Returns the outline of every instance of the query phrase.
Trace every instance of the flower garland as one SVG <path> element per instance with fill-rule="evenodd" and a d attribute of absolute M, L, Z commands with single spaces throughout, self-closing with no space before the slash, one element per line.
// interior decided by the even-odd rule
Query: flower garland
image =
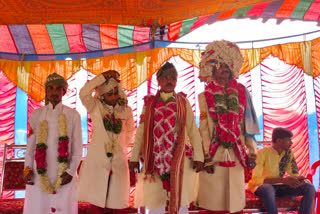
<path fill-rule="evenodd" d="M 106 113 L 103 119 L 104 126 L 106 131 L 110 131 L 116 134 L 119 134 L 121 132 L 122 128 L 122 123 L 121 119 L 117 118 L 115 118 L 113 114 Z M 123 98 L 120 97 L 117 102 L 119 106 L 126 106 L 128 102 L 127 99 Z"/>
<path fill-rule="evenodd" d="M 114 114 L 105 114 L 105 115 L 103 119 L 104 126 L 106 131 L 108 131 L 112 132 L 116 134 L 119 134 L 121 132 L 122 128 L 122 120 L 118 118 L 115 118 Z"/>
<path fill-rule="evenodd" d="M 105 115 L 103 118 L 103 123 L 106 131 L 117 134 L 121 133 L 122 129 L 122 125 L 123 123 L 121 119 L 116 117 L 114 114 L 109 114 L 108 110 L 109 109 L 105 108 L 106 112 L 104 115 Z M 111 143 L 109 142 L 105 143 L 105 145 L 104 145 L 107 157 L 111 157 L 118 151 L 118 147 L 119 141 L 116 137 L 116 139 L 113 139 Z M 125 106 L 126 106 L 128 102 L 126 98 L 122 98 L 120 97 L 117 102 L 120 107 Z"/>
<path fill-rule="evenodd" d="M 118 145 L 119 143 L 118 139 L 113 139 L 111 143 L 105 143 L 104 145 L 107 157 L 112 157 L 113 155 L 113 154 L 117 153 L 118 149 Z"/>
<path fill-rule="evenodd" d="M 119 106 L 126 106 L 128 103 L 127 99 L 123 98 L 120 97 L 118 100 L 118 102 L 117 102 Z"/>
<path fill-rule="evenodd" d="M 168 192 L 170 192 L 170 173 L 165 173 L 161 175 L 160 174 L 160 179 L 162 183 L 163 189 L 167 191 Z"/>
<path fill-rule="evenodd" d="M 119 134 L 122 130 L 122 120 L 119 118 L 117 118 L 113 115 L 115 114 L 110 114 L 106 113 L 103 119 L 104 126 L 106 131 L 108 131 L 112 133 Z M 111 139 L 113 140 L 111 142 L 107 142 L 104 144 L 105 150 L 107 157 L 112 157 L 118 150 L 118 146 L 119 142 L 117 136 L 116 139 Z M 113 134 L 112 137 L 113 138 Z"/>
<path fill-rule="evenodd" d="M 177 138 L 177 134 L 175 133 L 176 117 L 177 110 L 175 100 L 174 98 L 168 98 L 166 103 L 160 98 L 156 102 L 154 117 L 154 128 L 153 132 L 154 140 L 154 165 L 157 172 L 162 182 L 164 189 L 169 192 L 170 190 L 170 172 L 173 155 L 176 146 Z"/>
<path fill-rule="evenodd" d="M 48 133 L 48 122 L 45 120 L 41 121 L 38 134 L 38 142 L 36 146 L 35 158 L 38 175 L 39 175 L 40 187 L 44 192 L 51 194 L 55 194 L 55 191 L 60 188 L 62 180 L 61 176 L 66 170 L 68 166 L 69 160 L 69 155 L 68 148 L 69 140 L 67 134 L 67 130 L 66 117 L 62 112 L 59 116 L 58 124 L 59 132 L 58 152 L 59 154 L 57 160 L 59 162 L 57 175 L 56 182 L 53 186 L 50 184 L 47 173 L 47 164 L 46 160 L 47 144 L 46 144 Z"/>
<path fill-rule="evenodd" d="M 246 101 L 245 95 L 244 91 L 239 91 L 244 87 L 236 82 L 235 78 L 229 81 L 227 89 L 226 94 L 224 92 L 224 88 L 214 79 L 206 86 L 205 93 L 206 103 L 207 103 L 210 115 L 216 125 L 215 132 L 215 138 L 211 143 L 209 150 L 210 155 L 213 156 L 218 148 L 218 145 L 222 145 L 226 149 L 234 148 L 234 144 L 239 143 L 240 131 L 240 121 L 242 120 Z M 230 167 L 234 166 L 235 163 L 230 160 L 226 150 L 226 160 L 220 163 L 221 166 Z"/>

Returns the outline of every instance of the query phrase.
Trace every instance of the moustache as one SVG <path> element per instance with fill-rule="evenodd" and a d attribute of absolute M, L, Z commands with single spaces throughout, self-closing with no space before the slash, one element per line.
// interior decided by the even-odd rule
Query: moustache
<path fill-rule="evenodd" d="M 167 84 L 166 85 L 166 86 L 170 86 L 173 87 L 173 84 L 169 83 Z"/>

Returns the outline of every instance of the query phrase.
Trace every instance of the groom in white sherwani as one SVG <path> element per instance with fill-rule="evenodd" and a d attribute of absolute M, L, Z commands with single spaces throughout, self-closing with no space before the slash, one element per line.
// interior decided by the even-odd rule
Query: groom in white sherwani
<path fill-rule="evenodd" d="M 24 179 L 26 183 L 26 194 L 23 214 L 47 214 L 51 213 L 68 214 L 78 214 L 78 208 L 75 196 L 75 186 L 76 182 L 75 175 L 82 156 L 82 146 L 81 119 L 79 113 L 75 110 L 63 105 L 61 101 L 67 90 L 68 85 L 66 80 L 60 75 L 53 73 L 47 77 L 45 84 L 46 98 L 46 105 L 33 111 L 30 116 L 29 121 L 31 134 L 28 139 L 27 148 L 25 159 Z"/>

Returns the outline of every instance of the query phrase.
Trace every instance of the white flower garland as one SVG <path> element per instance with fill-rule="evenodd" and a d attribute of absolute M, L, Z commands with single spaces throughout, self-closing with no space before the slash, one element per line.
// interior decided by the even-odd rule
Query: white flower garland
<path fill-rule="evenodd" d="M 61 175 L 65 172 L 68 166 L 68 163 L 64 162 L 59 162 L 57 176 L 55 184 L 52 186 L 49 181 L 47 173 L 41 174 L 38 173 L 39 177 L 40 187 L 43 191 L 48 193 L 50 194 L 54 194 L 56 190 L 60 188 L 62 181 Z M 44 121 L 41 121 L 39 130 L 38 135 L 38 145 L 43 144 L 46 146 L 46 144 L 48 133 L 48 124 L 47 120 L 42 120 Z M 59 137 L 66 137 L 67 135 L 67 131 L 66 118 L 65 116 L 62 112 L 59 116 Z"/>

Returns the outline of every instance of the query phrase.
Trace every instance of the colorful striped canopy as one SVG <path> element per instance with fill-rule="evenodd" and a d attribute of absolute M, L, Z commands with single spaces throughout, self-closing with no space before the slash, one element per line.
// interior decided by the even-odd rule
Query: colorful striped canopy
<path fill-rule="evenodd" d="M 10 13 L 5 8 L 13 7 L 16 3 L 8 4 L 12 1 L 1 1 L 3 6 L 0 19 L 0 23 L 4 23 L 5 25 L 0 25 L 0 52 L 31 54 L 54 54 L 84 52 L 123 47 L 137 44 L 147 42 L 151 39 L 151 28 L 146 26 L 112 25 L 108 24 L 31 24 L 7 25 L 10 21 Z M 262 18 L 297 19 L 318 21 L 320 16 L 320 0 L 307 1 L 305 0 L 279 0 L 275 1 L 256 1 L 248 6 L 242 7 L 244 3 L 235 4 L 236 8 L 224 11 L 222 7 L 217 12 L 210 15 L 202 15 L 206 13 L 203 10 L 201 16 L 191 18 L 161 26 L 156 29 L 154 39 L 159 40 L 166 40 L 173 41 L 205 24 L 209 24 L 223 19 L 248 17 L 255 18 Z M 34 16 L 33 14 L 30 19 L 26 19 L 24 23 L 28 23 Z M 80 2 L 79 7 L 85 4 Z M 93 6 L 91 2 L 87 6 Z M 73 23 L 80 21 L 75 19 Z M 176 1 L 177 5 L 181 1 Z M 249 1 L 242 1 L 248 3 Z"/>
<path fill-rule="evenodd" d="M 296 19 L 310 21 L 319 21 L 320 15 L 320 0 L 278 0 L 276 1 L 270 1 L 249 6 L 225 11 L 218 12 L 211 15 L 207 15 L 189 19 L 173 23 L 168 26 L 168 40 L 173 41 L 190 32 L 204 24 L 210 24 L 216 21 L 232 18 L 242 18 L 246 17 L 253 18 L 261 18 L 265 19 L 276 18 L 280 21 L 283 19 Z"/>
<path fill-rule="evenodd" d="M 69 79 L 83 67 L 85 69 L 96 75 L 110 69 L 117 70 L 121 75 L 122 85 L 126 90 L 130 91 L 136 88 L 153 75 L 161 66 L 166 61 L 175 56 L 179 56 L 183 60 L 196 67 L 198 66 L 201 54 L 199 49 L 177 48 L 173 47 L 178 42 L 158 41 L 151 41 L 149 42 L 121 48 L 82 53 L 70 54 L 55 54 L 43 55 L 32 54 L 28 55 L 9 53 L 0 53 L 0 68 L 12 82 L 37 101 L 43 100 L 45 94 L 44 87 L 44 83 L 47 76 L 55 71 L 67 79 Z M 270 55 L 278 58 L 291 65 L 295 65 L 304 70 L 304 72 L 315 77 L 319 76 L 320 72 L 320 52 L 318 51 L 320 46 L 320 38 L 311 41 L 299 42 L 272 46 L 263 48 L 247 49 L 241 50 L 244 59 L 244 63 L 240 71 L 240 74 L 248 72 L 259 64 Z"/>
<path fill-rule="evenodd" d="M 36 25 L 0 25 L 0 52 L 31 54 L 53 54 L 70 53 L 85 52 L 129 46 L 149 41 L 150 37 L 149 35 L 150 31 L 150 27 L 138 27 L 118 25 L 98 25 L 76 24 L 38 24 Z"/>
<path fill-rule="evenodd" d="M 155 21 L 162 25 L 170 24 L 182 20 L 203 15 L 212 14 L 216 12 L 230 10 L 253 5 L 264 2 L 272 2 L 269 0 L 243 0 L 239 1 L 229 0 L 217 0 L 213 1 L 203 0 L 176 0 L 172 1 L 154 0 L 97 0 L 93 1 L 81 0 L 27 0 L 1 0 L 0 5 L 1 15 L 0 20 L 0 24 L 64 24 L 68 23 L 77 24 L 108 24 L 125 25 L 140 26 L 146 24 L 151 24 Z"/>

